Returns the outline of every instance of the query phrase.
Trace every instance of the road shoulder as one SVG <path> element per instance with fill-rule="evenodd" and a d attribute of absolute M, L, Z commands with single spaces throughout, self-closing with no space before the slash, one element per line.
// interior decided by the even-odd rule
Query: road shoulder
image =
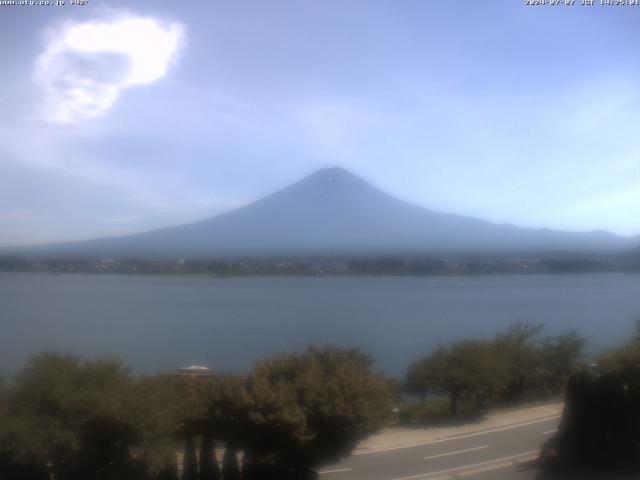
<path fill-rule="evenodd" d="M 488 431 L 512 428 L 522 425 L 561 416 L 563 403 L 553 403 L 540 406 L 526 407 L 517 409 L 501 410 L 490 412 L 477 422 L 454 426 L 440 427 L 411 428 L 405 427 L 394 427 L 385 429 L 379 433 L 368 438 L 361 443 L 352 454 L 359 455 L 422 445 L 446 439 Z"/>

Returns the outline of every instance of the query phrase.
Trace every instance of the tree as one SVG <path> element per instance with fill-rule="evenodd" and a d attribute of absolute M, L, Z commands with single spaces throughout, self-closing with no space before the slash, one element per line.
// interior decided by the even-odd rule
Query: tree
<path fill-rule="evenodd" d="M 49 480 L 48 472 L 45 464 L 35 459 L 17 455 L 15 442 L 13 441 L 9 426 L 13 422 L 10 414 L 9 395 L 10 393 L 0 378 L 0 478 L 4 479 L 21 480 Z"/>
<path fill-rule="evenodd" d="M 158 376 L 137 378 L 133 381 L 131 398 L 127 405 L 129 416 L 135 420 L 134 424 L 138 435 L 130 450 L 134 456 L 144 462 L 147 471 L 152 477 L 160 474 L 172 476 L 176 461 L 176 453 L 183 450 L 185 442 L 184 432 L 193 426 L 190 422 L 192 415 L 201 415 L 201 412 L 194 408 L 194 399 L 184 390 L 181 380 L 171 376 L 158 375 Z"/>
<path fill-rule="evenodd" d="M 605 473 L 606 478 L 618 478 L 618 474 L 633 472 L 633 476 L 623 478 L 637 478 L 640 467 L 640 340 L 638 334 L 624 345 L 601 354 L 591 363 L 580 368 L 573 368 L 573 364 L 580 355 L 584 341 L 573 332 L 557 338 L 552 344 L 546 348 L 551 364 L 550 371 L 556 371 L 563 376 L 570 369 L 574 369 L 568 377 L 563 415 L 557 432 L 543 447 L 541 457 L 542 465 L 551 470 L 560 470 L 570 473 L 573 478 L 582 478 L 583 474 Z M 640 323 L 636 322 L 636 327 L 640 332 Z"/>
<path fill-rule="evenodd" d="M 581 356 L 585 340 L 574 331 L 570 331 L 559 335 L 540 338 L 540 333 L 543 328 L 542 324 L 520 322 L 511 327 L 506 333 L 497 336 L 495 340 L 495 346 L 503 357 L 509 368 L 509 382 L 504 394 L 505 399 L 511 401 L 517 400 L 525 395 L 541 395 L 545 396 L 562 392 L 570 375 Z"/>
<path fill-rule="evenodd" d="M 220 471 L 217 460 L 215 456 L 215 445 L 211 433 L 205 431 L 202 435 L 201 449 L 199 459 L 199 468 L 201 480 L 220 480 Z"/>
<path fill-rule="evenodd" d="M 574 331 L 571 331 L 567 333 L 544 339 L 541 346 L 541 351 L 540 355 L 543 373 L 542 386 L 547 393 L 556 393 L 561 391 L 565 386 L 570 375 L 576 366 L 578 359 L 582 356 L 585 340 Z"/>
<path fill-rule="evenodd" d="M 491 342 L 481 341 L 461 341 L 446 347 L 440 347 L 432 354 L 415 362 L 410 366 L 407 376 L 407 385 L 410 390 L 423 396 L 428 393 L 445 394 L 450 398 L 451 411 L 454 415 L 458 413 L 459 401 L 466 398 L 473 398 L 478 407 L 504 389 L 508 381 L 509 372 L 502 356 L 498 354 Z"/>
<path fill-rule="evenodd" d="M 176 462 L 175 463 L 175 458 L 168 458 L 166 464 L 159 469 L 154 478 L 154 480 L 180 480 Z"/>
<path fill-rule="evenodd" d="M 130 378 L 128 372 L 118 361 L 102 360 L 84 363 L 75 357 L 52 354 L 43 354 L 34 358 L 16 379 L 10 398 L 11 420 L 8 428 L 14 441 L 15 454 L 19 457 L 34 459 L 43 464 L 51 464 L 57 479 L 98 479 L 115 478 L 120 475 L 132 476 L 137 467 L 136 463 L 129 454 L 129 447 L 135 442 L 137 435 L 134 419 L 130 415 L 128 405 L 132 403 Z"/>
<path fill-rule="evenodd" d="M 264 464 L 270 462 L 280 473 L 278 478 L 306 478 L 311 475 L 311 468 L 323 462 L 334 460 L 350 453 L 358 441 L 382 427 L 389 415 L 391 407 L 390 394 L 387 382 L 371 371 L 371 358 L 357 350 L 346 350 L 335 348 L 311 348 L 302 353 L 274 356 L 257 364 L 247 382 L 247 391 L 249 404 L 248 431 L 252 434 L 246 438 L 246 446 L 253 460 Z"/>
<path fill-rule="evenodd" d="M 222 440 L 226 443 L 239 444 L 250 432 L 246 431 L 249 427 L 246 419 L 249 414 L 250 405 L 248 399 L 246 385 L 246 378 L 237 376 L 223 375 L 218 375 L 201 382 L 201 393 L 205 406 L 204 416 L 198 427 L 202 432 L 206 432 L 214 439 Z"/>
<path fill-rule="evenodd" d="M 228 444 L 225 449 L 223 456 L 223 463 L 222 476 L 224 480 L 240 480 L 241 476 L 237 458 L 237 451 L 233 445 Z"/>
<path fill-rule="evenodd" d="M 185 440 L 183 462 L 183 469 L 182 480 L 199 480 L 198 463 L 196 452 L 191 433 L 185 432 L 184 436 Z"/>
<path fill-rule="evenodd" d="M 602 355 L 599 364 L 594 363 L 575 372 L 569 377 L 564 411 L 557 434 L 544 446 L 541 458 L 548 469 L 559 469 L 568 471 L 577 478 L 579 473 L 606 472 L 606 478 L 618 478 L 618 473 L 635 472 L 633 476 L 623 478 L 636 478 L 640 469 L 640 395 L 640 345 L 630 344 Z"/>
<path fill-rule="evenodd" d="M 248 378 L 219 376 L 184 378 L 165 376 L 133 378 L 120 362 L 109 360 L 84 361 L 72 356 L 45 354 L 35 357 L 17 377 L 10 389 L 0 390 L 0 477 L 18 480 L 41 480 L 55 476 L 56 480 L 96 480 L 137 479 L 173 480 L 177 479 L 176 454 L 184 441 L 184 479 L 216 480 L 220 474 L 214 455 L 215 441 L 223 442 L 226 448 L 223 464 L 223 480 L 239 480 L 238 450 L 245 452 L 244 476 L 267 480 L 273 478 L 302 480 L 316 477 L 313 466 L 349 453 L 360 439 L 381 427 L 390 412 L 390 390 L 387 382 L 371 371 L 371 359 L 359 351 L 323 348 L 297 354 L 276 356 L 259 363 Z M 200 460 L 196 458 L 194 442 L 202 438 Z"/>
<path fill-rule="evenodd" d="M 9 448 L 13 457 L 24 463 L 50 465 L 50 472 L 58 480 L 101 480 L 121 478 L 133 479 L 147 475 L 156 476 L 163 472 L 168 475 L 175 466 L 175 453 L 178 449 L 177 440 L 182 427 L 182 407 L 176 390 L 162 377 L 134 379 L 120 362 L 108 359 L 89 361 L 82 361 L 74 356 L 47 353 L 35 356 L 17 377 L 8 394 L 8 420 L 2 431 L 10 440 Z"/>
<path fill-rule="evenodd" d="M 543 324 L 528 322 L 518 322 L 507 329 L 505 333 L 497 335 L 494 341 L 494 346 L 497 350 L 497 354 L 501 356 L 508 370 L 508 380 L 502 395 L 505 400 L 513 402 L 519 399 L 530 391 L 539 389 L 542 381 L 542 357 L 538 337 L 543 328 Z"/>

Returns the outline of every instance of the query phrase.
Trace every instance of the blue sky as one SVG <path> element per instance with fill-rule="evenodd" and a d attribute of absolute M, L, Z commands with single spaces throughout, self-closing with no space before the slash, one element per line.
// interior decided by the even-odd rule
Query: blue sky
<path fill-rule="evenodd" d="M 640 104 L 639 7 L 527 7 L 520 1 L 453 2 L 414 0 L 392 1 L 143 1 L 91 1 L 82 6 L 0 6 L 0 72 L 0 246 L 110 236 L 196 220 L 245 204 L 322 167 L 339 164 L 392 194 L 425 207 L 525 226 L 575 230 L 606 229 L 623 235 L 640 234 Z"/>

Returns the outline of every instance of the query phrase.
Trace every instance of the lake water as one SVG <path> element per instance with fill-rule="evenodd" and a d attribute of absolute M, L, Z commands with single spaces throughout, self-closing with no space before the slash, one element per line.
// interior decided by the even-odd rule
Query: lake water
<path fill-rule="evenodd" d="M 246 372 L 255 360 L 269 353 L 298 349 L 312 343 L 360 347 L 374 355 L 379 369 L 389 374 L 401 375 L 412 360 L 444 342 L 467 337 L 490 337 L 516 320 L 542 321 L 550 335 L 573 327 L 587 338 L 589 351 L 596 351 L 626 340 L 633 332 L 633 321 L 640 316 L 640 276 L 615 274 L 458 277 L 431 278 L 423 277 L 251 278 L 220 279 L 195 277 L 17 274 L 0 274 L 0 374 L 9 374 L 21 369 L 29 355 L 44 350 L 72 352 L 86 356 L 116 355 L 138 372 L 164 371 L 191 364 L 205 364 L 219 371 Z"/>

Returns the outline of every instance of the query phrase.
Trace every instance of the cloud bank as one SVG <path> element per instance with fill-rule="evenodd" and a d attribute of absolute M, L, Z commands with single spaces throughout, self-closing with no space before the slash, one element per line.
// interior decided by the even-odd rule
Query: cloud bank
<path fill-rule="evenodd" d="M 42 91 L 43 101 L 39 115 L 46 122 L 58 124 L 75 123 L 104 115 L 116 102 L 121 91 L 129 87 L 150 84 L 162 78 L 175 58 L 184 37 L 184 27 L 178 23 L 162 24 L 156 19 L 128 14 L 105 20 L 76 23 L 67 23 L 53 31 L 47 46 L 36 61 L 33 79 Z"/>

